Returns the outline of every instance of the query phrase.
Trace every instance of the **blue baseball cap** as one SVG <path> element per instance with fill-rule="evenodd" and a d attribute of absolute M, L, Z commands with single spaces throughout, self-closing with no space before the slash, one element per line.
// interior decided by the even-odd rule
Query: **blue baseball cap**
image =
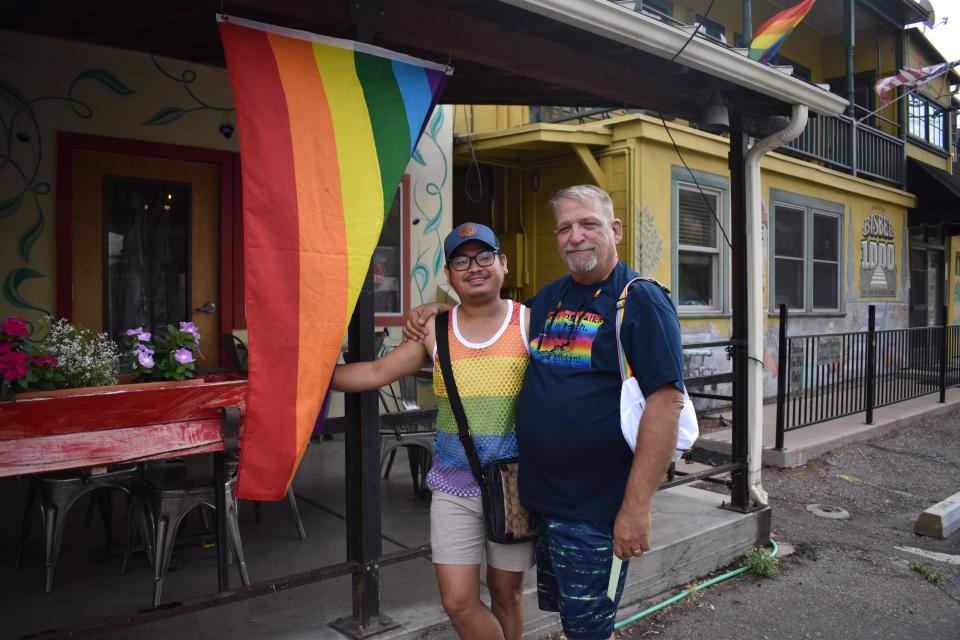
<path fill-rule="evenodd" d="M 465 243 L 472 241 L 478 241 L 487 245 L 492 249 L 498 252 L 500 251 L 500 246 L 495 234 L 489 227 L 478 223 L 469 222 L 465 222 L 452 230 L 446 237 L 444 241 L 444 246 L 445 258 L 449 260 L 455 250 Z"/>

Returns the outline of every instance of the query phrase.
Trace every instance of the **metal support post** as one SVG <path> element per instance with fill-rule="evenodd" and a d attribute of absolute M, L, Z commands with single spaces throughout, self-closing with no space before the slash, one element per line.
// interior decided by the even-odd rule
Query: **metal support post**
<path fill-rule="evenodd" d="M 939 379 L 939 403 L 946 403 L 947 374 L 947 365 L 949 354 L 948 344 L 949 330 L 947 323 L 947 310 L 945 306 L 943 309 L 943 318 L 942 337 L 940 346 Z"/>
<path fill-rule="evenodd" d="M 348 424 L 345 441 L 347 550 L 347 560 L 356 564 L 352 574 L 352 616 L 337 619 L 330 625 L 350 638 L 365 638 L 400 626 L 380 613 L 379 571 L 382 558 L 381 500 L 379 470 L 379 412 L 377 391 L 347 394 L 345 407 Z M 374 338 L 374 317 L 372 272 L 368 270 L 348 331 L 349 361 L 367 361 L 375 359 Z"/>
<path fill-rule="evenodd" d="M 221 433 L 224 445 L 223 451 L 214 454 L 214 487 L 216 538 L 218 578 L 218 589 L 221 593 L 230 590 L 229 581 L 227 523 L 226 484 L 229 476 L 235 475 L 239 445 L 240 410 L 234 406 L 221 408 Z"/>
<path fill-rule="evenodd" d="M 785 430 L 786 397 L 787 383 L 787 360 L 789 356 L 788 352 L 787 335 L 788 307 L 785 303 L 780 305 L 778 352 L 777 410 L 776 433 L 776 450 L 780 451 L 784 450 Z"/>
<path fill-rule="evenodd" d="M 873 415 L 875 400 L 876 364 L 876 352 L 877 346 L 875 326 L 876 322 L 876 310 L 875 305 L 869 305 L 868 310 L 867 362 L 866 381 L 866 424 L 873 424 Z"/>
<path fill-rule="evenodd" d="M 749 399 L 747 345 L 748 307 L 747 303 L 746 222 L 745 159 L 747 143 L 747 137 L 740 127 L 739 118 L 735 113 L 730 134 L 729 162 L 731 191 L 731 219 L 729 236 L 732 240 L 732 334 L 731 339 L 733 350 L 733 405 L 732 412 L 733 424 L 732 459 L 742 467 L 731 473 L 732 486 L 731 499 L 733 509 L 749 510 L 749 490 L 746 466 L 748 453 L 747 414 Z"/>

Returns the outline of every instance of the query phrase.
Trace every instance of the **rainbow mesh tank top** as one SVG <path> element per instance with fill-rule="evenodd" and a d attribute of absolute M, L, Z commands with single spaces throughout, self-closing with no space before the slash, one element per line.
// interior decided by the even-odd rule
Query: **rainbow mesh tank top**
<path fill-rule="evenodd" d="M 528 353 L 525 327 L 527 310 L 520 304 L 508 300 L 509 306 L 502 325 L 492 338 L 481 344 L 468 342 L 460 334 L 457 320 L 459 305 L 449 314 L 449 333 L 452 370 L 482 467 L 493 460 L 518 456 L 515 432 L 515 409 L 528 362 Z M 438 408 L 433 462 L 426 480 L 432 489 L 458 496 L 480 496 L 480 490 L 471 471 L 467 457 L 458 436 L 458 428 L 447 395 L 435 348 L 433 384 Z"/>

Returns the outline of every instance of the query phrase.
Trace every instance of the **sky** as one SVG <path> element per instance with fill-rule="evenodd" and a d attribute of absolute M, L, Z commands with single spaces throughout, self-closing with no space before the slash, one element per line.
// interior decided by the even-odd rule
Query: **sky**
<path fill-rule="evenodd" d="M 960 2 L 956 0 L 931 0 L 936 18 L 935 28 L 926 30 L 926 35 L 948 61 L 955 61 L 960 60 Z M 947 20 L 946 24 L 942 23 L 945 18 Z"/>

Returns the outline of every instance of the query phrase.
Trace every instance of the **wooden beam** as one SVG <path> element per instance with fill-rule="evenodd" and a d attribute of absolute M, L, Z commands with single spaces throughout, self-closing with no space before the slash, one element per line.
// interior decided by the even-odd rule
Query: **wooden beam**
<path fill-rule="evenodd" d="M 607 190 L 607 178 L 591 151 L 585 144 L 571 144 L 572 148 L 597 185 L 602 189 Z"/>

